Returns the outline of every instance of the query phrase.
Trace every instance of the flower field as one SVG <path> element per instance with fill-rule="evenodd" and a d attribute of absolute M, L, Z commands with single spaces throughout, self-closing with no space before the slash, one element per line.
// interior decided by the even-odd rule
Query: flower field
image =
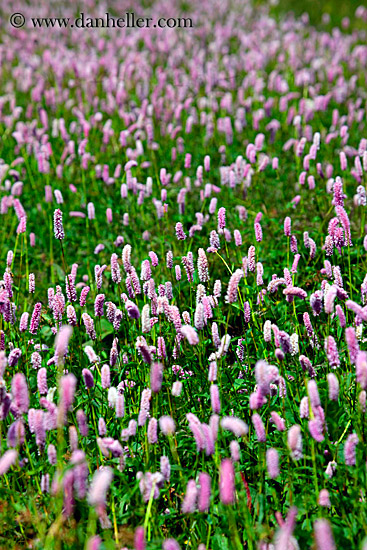
<path fill-rule="evenodd" d="M 240 0 L 142 3 L 85 1 L 82 9 L 90 17 L 103 19 L 108 11 L 115 17 L 134 11 L 136 17 L 175 21 L 173 28 L 83 28 L 34 25 L 33 18 L 78 17 L 81 8 L 70 2 L 30 3 L 18 0 L 1 7 L 0 77 L 0 549 L 171 550 L 367 550 L 367 338 L 365 327 L 367 320 L 367 7 L 359 6 L 336 21 L 321 12 L 315 26 L 308 16 L 281 11 L 281 4 Z M 180 26 L 180 18 L 190 18 L 192 25 Z"/>

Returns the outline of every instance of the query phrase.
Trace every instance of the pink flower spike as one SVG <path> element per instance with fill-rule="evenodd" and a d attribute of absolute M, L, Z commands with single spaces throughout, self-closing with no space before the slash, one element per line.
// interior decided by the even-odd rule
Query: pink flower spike
<path fill-rule="evenodd" d="M 233 464 L 229 458 L 222 460 L 220 467 L 220 476 L 219 483 L 220 499 L 223 504 L 228 505 L 233 504 L 235 500 L 235 474 Z"/>

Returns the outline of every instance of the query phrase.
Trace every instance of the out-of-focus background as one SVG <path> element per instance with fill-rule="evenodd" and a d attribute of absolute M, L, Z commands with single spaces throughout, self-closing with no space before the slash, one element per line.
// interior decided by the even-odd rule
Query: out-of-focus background
<path fill-rule="evenodd" d="M 271 10 L 274 14 L 292 11 L 297 17 L 304 13 L 308 14 L 311 23 L 316 26 L 320 24 L 341 25 L 342 23 L 346 26 L 355 21 L 355 15 L 356 9 L 360 6 L 367 6 L 367 2 L 362 0 L 274 0 L 255 0 L 260 5 L 269 4 L 272 6 Z M 322 21 L 322 14 L 328 14 L 330 18 L 329 22 L 325 17 Z M 349 22 L 345 19 L 349 17 Z"/>

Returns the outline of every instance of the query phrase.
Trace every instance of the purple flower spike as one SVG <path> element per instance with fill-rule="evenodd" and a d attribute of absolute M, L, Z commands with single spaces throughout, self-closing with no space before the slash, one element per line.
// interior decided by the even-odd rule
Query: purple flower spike
<path fill-rule="evenodd" d="M 62 219 L 62 212 L 59 208 L 54 211 L 54 232 L 55 238 L 59 240 L 64 240 L 65 236 Z"/>
<path fill-rule="evenodd" d="M 359 441 L 359 439 L 356 433 L 353 433 L 348 436 L 344 446 L 344 452 L 345 464 L 349 466 L 355 466 L 356 464 L 356 447 Z"/>
<path fill-rule="evenodd" d="M 128 314 L 132 319 L 137 319 L 140 317 L 140 313 L 139 309 L 135 303 L 130 300 L 128 300 L 125 302 L 125 306 Z"/>
<path fill-rule="evenodd" d="M 279 476 L 280 471 L 279 468 L 279 458 L 277 450 L 273 448 L 269 448 L 266 453 L 266 457 L 267 469 L 270 479 L 274 479 Z"/>
<path fill-rule="evenodd" d="M 154 393 L 158 393 L 161 389 L 163 380 L 163 365 L 160 363 L 153 363 L 151 369 L 150 379 L 151 381 L 151 389 Z"/>
<path fill-rule="evenodd" d="M 38 329 L 40 321 L 41 313 L 42 309 L 42 305 L 39 301 L 34 307 L 34 308 L 31 319 L 30 324 L 29 332 L 34 335 L 37 334 Z"/>
<path fill-rule="evenodd" d="M 264 425 L 260 416 L 258 413 L 254 413 L 252 417 L 252 422 L 254 426 L 257 438 L 259 442 L 265 442 L 266 440 L 266 434 Z"/>
<path fill-rule="evenodd" d="M 290 217 L 286 217 L 284 221 L 284 232 L 285 236 L 290 237 L 291 235 L 291 219 Z"/>
<path fill-rule="evenodd" d="M 226 210 L 224 207 L 220 207 L 218 211 L 218 232 L 222 232 L 226 225 Z"/>
<path fill-rule="evenodd" d="M 182 513 L 187 514 L 194 513 L 196 509 L 197 497 L 197 493 L 198 493 L 195 481 L 190 479 L 187 484 L 186 493 L 182 505 Z"/>
<path fill-rule="evenodd" d="M 85 368 L 82 370 L 82 374 L 84 381 L 85 385 L 87 389 L 91 389 L 94 385 L 94 381 L 92 372 L 89 369 Z"/>
<path fill-rule="evenodd" d="M 263 237 L 262 231 L 262 227 L 261 227 L 260 223 L 256 222 L 254 225 L 255 234 L 255 238 L 257 242 L 261 242 Z"/>
<path fill-rule="evenodd" d="M 182 223 L 178 222 L 177 224 L 176 222 L 176 235 L 178 240 L 184 240 L 186 239 L 186 235 L 184 232 L 183 228 Z"/>
<path fill-rule="evenodd" d="M 95 315 L 98 317 L 102 317 L 104 313 L 104 305 L 105 295 L 103 294 L 98 294 L 96 297 L 94 305 Z"/>
<path fill-rule="evenodd" d="M 13 399 L 14 404 L 17 410 L 21 414 L 27 412 L 29 407 L 29 396 L 28 389 L 25 376 L 21 373 L 18 373 L 13 376 L 11 387 Z"/>

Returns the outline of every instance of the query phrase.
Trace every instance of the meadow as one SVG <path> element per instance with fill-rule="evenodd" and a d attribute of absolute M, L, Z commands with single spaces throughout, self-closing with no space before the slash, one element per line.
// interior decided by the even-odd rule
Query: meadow
<path fill-rule="evenodd" d="M 128 2 L 40 3 L 13 0 L 1 7 L 0 78 L 0 549 L 171 550 L 367 550 L 367 392 L 367 258 L 366 185 L 367 157 L 367 8 L 351 2 L 348 9 L 327 1 L 324 11 L 288 12 L 291 2 L 253 2 L 246 0 Z M 81 10 L 89 17 L 118 16 L 133 10 L 137 17 L 192 18 L 191 28 L 34 28 L 31 18 L 78 17 Z M 8 23 L 12 13 L 24 16 L 25 26 Z"/>

